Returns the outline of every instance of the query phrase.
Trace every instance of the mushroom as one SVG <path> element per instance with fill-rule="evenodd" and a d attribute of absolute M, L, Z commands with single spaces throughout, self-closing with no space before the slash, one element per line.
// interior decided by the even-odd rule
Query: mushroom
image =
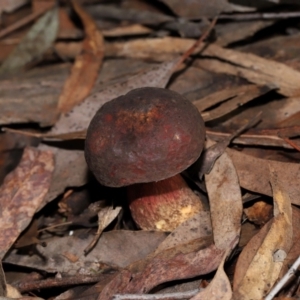
<path fill-rule="evenodd" d="M 190 189 L 180 174 L 198 159 L 203 149 L 205 137 L 205 128 L 203 120 L 197 109 L 192 103 L 176 92 L 161 88 L 145 87 L 132 90 L 126 94 L 108 102 L 99 109 L 93 118 L 88 128 L 85 144 L 85 158 L 90 169 L 98 181 L 105 186 L 114 187 L 127 186 L 127 193 L 132 217 L 139 227 L 146 230 L 154 230 L 171 231 L 185 220 L 204 209 L 200 198 Z"/>

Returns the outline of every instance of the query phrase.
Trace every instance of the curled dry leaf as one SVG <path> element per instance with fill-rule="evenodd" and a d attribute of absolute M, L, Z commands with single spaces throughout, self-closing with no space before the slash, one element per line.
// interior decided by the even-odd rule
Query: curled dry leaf
<path fill-rule="evenodd" d="M 211 214 L 213 232 L 215 245 L 219 248 L 224 250 L 240 235 L 242 211 L 242 198 L 237 174 L 233 163 L 229 155 L 225 152 L 217 159 L 210 173 L 205 176 L 206 186 L 209 198 Z"/>
<path fill-rule="evenodd" d="M 265 225 L 259 234 L 259 239 L 255 236 L 246 246 L 240 256 L 236 267 L 233 299 L 246 300 L 263 299 L 278 278 L 284 261 L 276 259 L 275 255 L 278 251 L 288 253 L 292 245 L 292 212 L 291 205 L 287 188 L 283 183 L 279 177 L 279 173 L 273 166 L 273 162 L 269 162 L 270 172 L 270 179 L 273 191 L 274 207 L 274 219 Z M 241 270 L 240 263 L 244 264 L 245 260 L 249 266 L 243 266 L 245 270 Z"/>
<path fill-rule="evenodd" d="M 54 161 L 52 152 L 48 151 L 43 151 L 33 148 L 27 147 L 24 151 L 21 161 L 17 168 L 6 177 L 0 191 L 1 214 L 0 219 L 0 228 L 2 228 L 0 235 L 0 257 L 2 258 L 12 245 L 20 234 L 28 225 L 31 221 L 32 217 L 40 205 L 49 188 L 54 167 Z"/>
<path fill-rule="evenodd" d="M 97 28 L 95 21 L 89 16 L 77 2 L 72 1 L 75 10 L 80 17 L 85 28 L 86 37 L 83 42 L 81 53 L 76 58 L 71 70 L 71 73 L 69 77 L 66 81 L 59 99 L 58 108 L 59 112 L 66 113 L 74 106 L 80 103 L 90 92 L 98 76 L 98 74 L 104 55 L 104 43 L 102 34 Z"/>
<path fill-rule="evenodd" d="M 253 192 L 262 194 L 272 196 L 272 190 L 269 181 L 270 176 L 268 164 L 271 162 L 265 159 L 261 159 L 248 155 L 244 154 L 241 152 L 229 149 L 227 149 L 227 152 L 230 156 L 233 162 L 238 174 L 240 185 L 244 188 Z M 300 205 L 300 200 L 299 196 L 300 192 L 300 188 L 299 184 L 300 178 L 300 165 L 297 163 L 286 163 L 277 161 L 273 161 L 272 166 L 275 170 L 281 174 L 281 179 L 283 186 L 289 187 L 288 192 L 290 199 L 293 204 Z"/>

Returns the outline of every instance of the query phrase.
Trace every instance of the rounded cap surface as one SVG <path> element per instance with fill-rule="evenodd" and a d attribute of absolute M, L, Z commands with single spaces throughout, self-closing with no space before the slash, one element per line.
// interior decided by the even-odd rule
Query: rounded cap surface
<path fill-rule="evenodd" d="M 90 169 L 101 184 L 112 187 L 119 187 L 137 183 L 157 181 L 171 177 L 183 171 L 198 159 L 203 148 L 205 137 L 205 128 L 203 120 L 196 107 L 189 101 L 177 93 L 166 89 L 146 87 L 133 90 L 126 94 L 108 102 L 99 109 L 93 118 L 88 128 L 85 146 L 85 155 L 87 163 Z"/>

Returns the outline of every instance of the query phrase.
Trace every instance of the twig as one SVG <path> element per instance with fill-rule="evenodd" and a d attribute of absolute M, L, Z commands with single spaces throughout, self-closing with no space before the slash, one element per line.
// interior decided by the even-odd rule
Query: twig
<path fill-rule="evenodd" d="M 183 54 L 178 62 L 174 68 L 175 69 L 176 69 L 196 50 L 203 41 L 207 38 L 214 27 L 218 19 L 218 17 L 215 17 L 212 21 L 209 26 L 206 30 L 196 42 Z"/>
<path fill-rule="evenodd" d="M 172 299 L 176 300 L 177 299 L 179 300 L 184 299 L 188 299 L 194 296 L 198 293 L 199 293 L 201 289 L 195 289 L 190 291 L 182 292 L 169 293 L 161 294 L 118 294 L 114 295 L 112 299 L 115 300 L 163 300 Z"/>
<path fill-rule="evenodd" d="M 295 274 L 297 270 L 300 265 L 300 255 L 288 271 L 282 278 L 274 287 L 270 292 L 265 299 L 266 300 L 272 300 L 276 295 L 282 288 Z"/>
<path fill-rule="evenodd" d="M 236 14 L 230 14 L 232 15 L 227 14 L 223 14 L 219 16 L 219 19 L 231 20 L 250 21 L 248 20 L 267 19 L 265 20 L 273 19 L 279 19 L 296 18 L 300 17 L 300 11 L 295 11 L 293 12 L 284 12 L 274 13 L 270 12 L 264 13 L 256 13 Z"/>
<path fill-rule="evenodd" d="M 298 145 L 288 138 L 283 138 L 284 141 L 290 145 L 296 150 L 300 152 L 300 146 Z"/>
<path fill-rule="evenodd" d="M 92 283 L 98 282 L 103 280 L 107 280 L 107 277 L 111 279 L 115 276 L 115 272 L 110 272 L 112 273 L 101 274 L 93 276 L 89 276 L 85 274 L 83 275 L 78 275 L 70 277 L 60 278 L 53 278 L 42 280 L 27 281 L 23 282 L 23 281 L 13 284 L 14 288 L 15 287 L 22 293 L 34 290 L 49 288 L 57 287 L 74 285 Z"/>

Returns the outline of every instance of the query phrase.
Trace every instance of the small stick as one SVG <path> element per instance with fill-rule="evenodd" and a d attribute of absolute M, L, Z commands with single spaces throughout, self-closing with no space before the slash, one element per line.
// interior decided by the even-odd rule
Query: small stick
<path fill-rule="evenodd" d="M 165 300 L 170 299 L 175 300 L 188 299 L 194 296 L 198 293 L 199 293 L 201 289 L 195 289 L 190 291 L 182 292 L 168 293 L 162 294 L 118 294 L 114 295 L 112 299 L 115 300 Z"/>
<path fill-rule="evenodd" d="M 177 63 L 174 67 L 173 70 L 176 70 L 181 64 L 182 63 L 196 50 L 203 41 L 207 38 L 211 31 L 214 27 L 218 19 L 218 17 L 215 17 L 212 21 L 209 26 L 206 30 L 194 44 L 182 55 Z"/>
<path fill-rule="evenodd" d="M 62 278 L 53 278 L 41 280 L 27 281 L 23 281 L 13 284 L 14 287 L 18 289 L 18 291 L 22 293 L 34 290 L 50 288 L 57 287 L 67 286 L 83 284 L 94 283 L 110 278 L 111 279 L 115 276 L 115 272 L 110 272 L 112 273 L 105 273 L 107 274 L 102 273 L 98 275 L 92 276 L 87 275 L 85 274 Z"/>
<path fill-rule="evenodd" d="M 270 292 L 265 298 L 265 300 L 272 300 L 276 295 L 289 280 L 294 276 L 297 271 L 297 270 L 300 265 L 300 255 L 288 271 L 274 287 Z"/>

